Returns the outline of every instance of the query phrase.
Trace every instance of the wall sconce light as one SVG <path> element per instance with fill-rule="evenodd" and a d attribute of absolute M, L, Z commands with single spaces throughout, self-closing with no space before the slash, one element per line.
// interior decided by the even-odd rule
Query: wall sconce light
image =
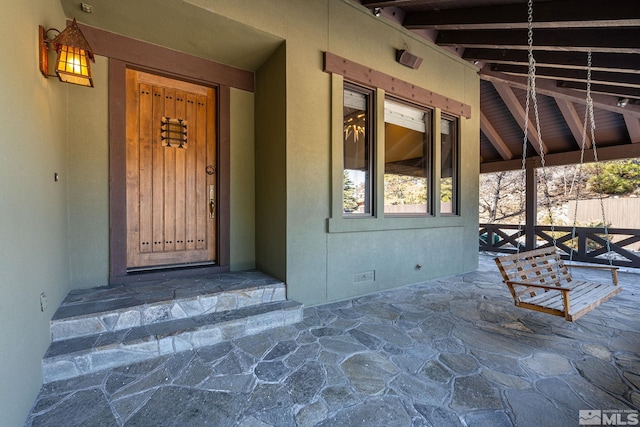
<path fill-rule="evenodd" d="M 373 15 L 377 17 L 380 17 L 382 13 L 382 8 L 380 7 L 374 7 L 372 11 Z"/>
<path fill-rule="evenodd" d="M 40 64 L 40 70 L 45 77 L 49 77 L 48 64 L 48 50 L 52 48 L 56 51 L 57 58 L 56 60 L 55 71 L 60 81 L 84 86 L 93 87 L 93 82 L 91 73 L 90 62 L 95 62 L 93 51 L 74 19 L 70 26 L 61 32 L 54 28 L 46 30 L 41 26 L 39 26 Z M 51 31 L 55 31 L 59 34 L 53 39 L 47 38 L 47 34 Z"/>
<path fill-rule="evenodd" d="M 622 108 L 626 107 L 629 103 L 629 98 L 626 98 L 622 97 L 617 99 L 617 106 L 621 108 Z"/>

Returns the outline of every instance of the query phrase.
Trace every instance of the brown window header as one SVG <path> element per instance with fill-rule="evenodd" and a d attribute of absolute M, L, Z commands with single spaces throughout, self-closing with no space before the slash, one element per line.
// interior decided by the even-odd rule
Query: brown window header
<path fill-rule="evenodd" d="M 471 106 L 465 104 L 399 79 L 346 59 L 328 52 L 324 52 L 324 71 L 330 73 L 338 74 L 352 82 L 362 84 L 366 86 L 379 88 L 390 94 L 421 105 L 438 108 L 452 115 L 464 117 L 468 119 L 471 117 Z"/>

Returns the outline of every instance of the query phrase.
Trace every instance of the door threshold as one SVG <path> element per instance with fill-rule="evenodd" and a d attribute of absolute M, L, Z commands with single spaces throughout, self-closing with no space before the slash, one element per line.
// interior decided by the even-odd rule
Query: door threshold
<path fill-rule="evenodd" d="M 209 267 L 216 266 L 215 261 L 209 261 L 205 262 L 185 263 L 154 266 L 148 266 L 127 268 L 126 271 L 127 274 L 133 274 L 151 272 L 165 271 L 170 270 L 177 270 L 194 268 Z"/>
<path fill-rule="evenodd" d="M 123 285 L 158 280 L 162 280 L 177 279 L 187 277 L 205 276 L 229 272 L 230 269 L 228 265 L 220 265 L 214 262 L 208 262 L 204 263 L 196 263 L 169 265 L 160 266 L 138 267 L 129 269 L 122 275 L 113 275 L 109 277 L 109 285 Z"/>

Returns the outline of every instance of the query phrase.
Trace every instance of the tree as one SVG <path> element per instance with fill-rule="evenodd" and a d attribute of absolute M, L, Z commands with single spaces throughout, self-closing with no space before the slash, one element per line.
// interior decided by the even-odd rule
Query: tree
<path fill-rule="evenodd" d="M 358 200 L 356 194 L 356 188 L 353 181 L 351 179 L 347 170 L 344 170 L 343 175 L 343 208 L 344 212 L 355 212 L 358 208 Z"/>
<path fill-rule="evenodd" d="M 453 195 L 453 181 L 451 177 L 446 177 L 448 178 L 442 178 L 441 181 L 441 201 L 444 202 L 448 202 L 452 201 Z"/>
<path fill-rule="evenodd" d="M 419 205 L 427 203 L 427 196 L 426 179 L 422 177 L 418 177 L 407 175 L 392 174 L 386 173 L 384 177 L 385 183 L 385 204 L 392 205 Z"/>
<path fill-rule="evenodd" d="M 633 192 L 640 193 L 640 159 L 624 160 L 582 164 L 582 169 L 579 164 L 546 168 L 544 173 L 538 168 L 538 188 L 539 224 L 550 223 L 548 204 L 552 211 L 554 225 L 570 224 L 570 220 L 563 211 L 563 207 L 569 200 L 597 198 L 599 194 L 629 194 Z M 480 189 L 479 210 L 481 222 L 519 223 L 523 214 L 522 202 L 524 193 L 521 171 L 499 172 L 480 175 Z"/>
<path fill-rule="evenodd" d="M 625 160 L 621 161 L 615 161 L 607 162 L 599 166 L 591 165 L 590 170 L 593 174 L 589 179 L 589 185 L 595 191 L 607 194 L 614 194 L 619 195 L 624 194 L 628 194 L 640 187 L 640 163 L 636 160 Z M 601 169 L 598 172 L 597 168 Z"/>
<path fill-rule="evenodd" d="M 480 197 L 479 204 L 481 221 L 492 223 L 496 221 L 517 223 L 523 207 L 522 205 L 524 198 L 522 186 L 522 176 L 520 171 L 510 171 L 488 174 L 482 174 L 480 178 Z"/>

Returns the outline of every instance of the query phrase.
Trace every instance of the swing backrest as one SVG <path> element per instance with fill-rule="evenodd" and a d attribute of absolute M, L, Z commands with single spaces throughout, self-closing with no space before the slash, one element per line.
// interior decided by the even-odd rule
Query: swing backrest
<path fill-rule="evenodd" d="M 505 282 L 519 282 L 529 284 L 536 284 L 562 286 L 567 285 L 572 279 L 568 269 L 554 247 L 547 247 L 543 248 L 499 257 L 494 260 L 497 264 Z"/>

